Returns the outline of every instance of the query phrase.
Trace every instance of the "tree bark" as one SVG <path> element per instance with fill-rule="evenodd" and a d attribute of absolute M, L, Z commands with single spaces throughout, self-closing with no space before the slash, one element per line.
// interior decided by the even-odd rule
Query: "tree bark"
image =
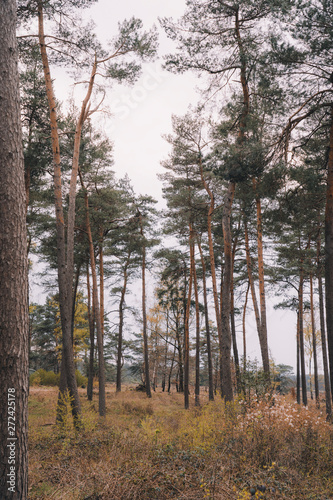
<path fill-rule="evenodd" d="M 145 380 L 146 396 L 151 399 L 150 375 L 149 370 L 149 364 L 148 341 L 147 326 L 146 303 L 146 280 L 145 276 L 146 270 L 146 247 L 144 239 L 143 223 L 142 219 L 142 215 L 140 212 L 139 217 L 140 232 L 142 239 L 142 305 L 143 327 L 144 356 Z"/>
<path fill-rule="evenodd" d="M 235 317 L 234 306 L 234 265 L 237 246 L 238 241 L 238 237 L 235 237 L 232 247 L 232 259 L 231 278 L 230 301 L 230 313 L 231 333 L 235 367 L 236 375 L 237 392 L 240 392 L 240 371 L 238 351 L 236 333 Z M 239 230 L 240 223 L 237 229 Z"/>
<path fill-rule="evenodd" d="M 95 341 L 94 336 L 95 328 L 95 320 L 94 307 L 91 307 L 91 299 L 91 292 L 89 272 L 89 261 L 87 264 L 87 285 L 88 307 L 88 312 L 89 332 L 90 338 L 89 361 L 88 374 L 87 395 L 88 401 L 92 401 L 93 397 L 93 388 L 94 366 L 94 353 Z"/>
<path fill-rule="evenodd" d="M 184 392 L 184 362 L 183 350 L 180 335 L 179 317 L 180 315 L 179 311 L 177 309 L 176 324 L 176 337 L 178 354 L 178 358 L 179 380 L 179 392 Z"/>
<path fill-rule="evenodd" d="M 257 189 L 257 181 L 253 178 L 252 182 L 256 200 L 257 218 L 257 238 L 258 260 L 259 295 L 260 301 L 260 328 L 259 337 L 263 363 L 263 368 L 268 380 L 270 375 L 269 356 L 268 348 L 267 329 L 266 306 L 265 285 L 264 270 L 263 247 L 262 222 L 261 201 Z"/>
<path fill-rule="evenodd" d="M 267 335 L 267 331 L 265 327 L 263 330 L 261 318 L 261 313 L 259 312 L 259 308 L 256 295 L 253 275 L 252 270 L 252 260 L 250 254 L 249 241 L 247 223 L 244 218 L 244 227 L 245 241 L 246 257 L 249 282 L 251 293 L 254 309 L 259 341 L 264 371 L 269 376 L 269 361 L 268 352 Z M 266 335 L 263 335 L 263 331 L 266 331 Z"/>
<path fill-rule="evenodd" d="M 208 242 L 209 246 L 210 266 L 211 275 L 213 291 L 214 304 L 217 327 L 218 332 L 219 344 L 220 352 L 222 352 L 222 333 L 221 306 L 219 302 L 217 287 L 216 268 L 215 264 L 214 249 L 213 239 L 212 232 L 212 216 L 214 212 L 215 208 L 215 200 L 214 195 L 205 179 L 202 161 L 200 152 L 199 158 L 199 162 L 201 181 L 210 199 L 210 202 L 207 215 L 207 222 Z M 222 389 L 222 372 L 221 355 L 220 358 L 220 383 Z"/>
<path fill-rule="evenodd" d="M 224 256 L 225 260 L 222 295 L 222 341 L 221 350 L 222 380 L 222 396 L 227 401 L 233 401 L 233 392 L 231 372 L 231 361 L 230 357 L 231 349 L 230 312 L 230 300 L 232 261 L 232 252 L 231 247 L 232 243 L 231 230 L 231 212 L 235 189 L 235 183 L 230 181 L 224 201 L 222 224 L 224 243 Z"/>
<path fill-rule="evenodd" d="M 319 388 L 318 373 L 317 350 L 317 341 L 315 321 L 314 312 L 313 289 L 313 277 L 310 272 L 310 303 L 311 317 L 312 335 L 313 347 L 314 369 L 315 394 L 316 403 L 319 408 Z"/>
<path fill-rule="evenodd" d="M 199 300 L 197 277 L 195 262 L 195 244 L 193 238 L 192 244 L 193 248 L 192 253 L 193 262 L 192 260 L 193 276 L 193 280 L 195 300 L 196 322 L 196 346 L 195 369 L 195 406 L 200 406 L 200 323 Z"/>
<path fill-rule="evenodd" d="M 103 341 L 104 343 L 104 261 L 103 240 L 103 232 L 102 230 L 100 234 L 99 255 L 99 264 L 100 286 L 100 309 L 101 325 Z"/>
<path fill-rule="evenodd" d="M 209 400 L 212 401 L 214 400 L 214 390 L 213 371 L 212 360 L 211 345 L 210 330 L 208 310 L 207 290 L 206 281 L 206 267 L 201 245 L 200 241 L 198 241 L 198 246 L 201 259 L 202 269 L 203 293 L 204 302 L 205 320 L 206 337 L 207 351 L 208 375 L 209 385 Z"/>
<path fill-rule="evenodd" d="M 193 268 L 192 263 L 190 266 L 190 271 L 187 300 L 185 320 L 184 345 L 184 403 L 185 409 L 189 409 L 189 324 L 191 301 L 192 292 L 193 272 Z M 193 249 L 193 230 L 192 225 L 193 224 L 189 223 L 189 237 L 190 259 L 190 264 L 194 260 Z"/>
<path fill-rule="evenodd" d="M 127 258 L 124 268 L 123 279 L 123 286 L 121 292 L 121 297 L 119 305 L 119 325 L 118 336 L 117 359 L 117 369 L 116 388 L 116 392 L 121 392 L 121 380 L 122 358 L 122 351 L 123 333 L 124 315 L 124 311 L 125 297 L 127 288 L 128 274 L 127 272 L 130 260 L 131 253 L 132 252 L 128 251 Z"/>
<path fill-rule="evenodd" d="M 332 419 L 332 400 L 330 384 L 329 373 L 328 361 L 327 356 L 327 344 L 325 327 L 324 306 L 323 290 L 322 279 L 322 268 L 320 260 L 320 250 L 321 246 L 320 233 L 319 231 L 317 242 L 317 259 L 318 285 L 319 303 L 320 319 L 321 341 L 322 350 L 323 364 L 325 387 L 325 395 L 326 411 L 327 419 L 330 420 Z"/>
<path fill-rule="evenodd" d="M 20 499 L 24 500 L 28 498 L 28 444 L 27 440 L 28 422 L 28 344 L 29 328 L 28 305 L 28 279 L 26 217 L 24 172 L 21 126 L 17 45 L 16 40 L 16 1 L 8 0 L 0 3 L 0 160 L 0 337 L 0 499 Z"/>
<path fill-rule="evenodd" d="M 246 293 L 244 305 L 243 310 L 242 326 L 243 330 L 243 365 L 244 375 L 246 370 L 247 364 L 247 354 L 246 333 L 246 312 L 248 300 L 248 296 L 250 288 L 250 282 L 249 280 Z"/>
<path fill-rule="evenodd" d="M 332 105 L 331 114 L 331 125 L 330 132 L 329 151 L 327 169 L 327 188 L 326 197 L 325 220 L 325 285 L 326 307 L 326 321 L 327 331 L 328 353 L 330 372 L 330 378 L 331 392 L 333 397 L 333 107 Z"/>
<path fill-rule="evenodd" d="M 80 172 L 81 185 L 84 191 L 84 197 L 86 221 L 86 228 L 89 246 L 89 252 L 92 276 L 93 295 L 93 299 L 95 318 L 97 338 L 99 381 L 99 416 L 105 416 L 106 410 L 105 387 L 105 375 L 104 360 L 103 337 L 102 333 L 100 309 L 98 295 L 98 289 L 96 267 L 94 249 L 91 230 L 89 212 L 89 203 L 87 190 L 85 189 L 82 177 Z"/>
<path fill-rule="evenodd" d="M 301 403 L 301 384 L 300 363 L 300 326 L 299 317 L 300 315 L 298 310 L 297 313 L 297 328 L 296 351 L 297 355 L 296 372 L 296 399 L 298 404 L 300 405 Z"/>
<path fill-rule="evenodd" d="M 76 383 L 73 350 L 71 339 L 71 320 L 74 255 L 70 255 L 73 246 L 68 238 L 67 245 L 67 258 L 66 257 L 65 226 L 62 201 L 62 188 L 60 158 L 60 152 L 58 130 L 56 105 L 45 42 L 43 12 L 43 4 L 41 0 L 38 0 L 38 14 L 39 42 L 45 78 L 46 90 L 50 113 L 51 137 L 53 155 L 54 173 L 54 187 L 56 222 L 58 274 L 59 297 L 63 342 L 63 357 L 64 361 L 61 365 L 66 372 L 66 385 L 69 391 L 74 424 L 78 429 L 81 425 L 81 406 Z M 73 203 L 75 215 L 75 197 L 73 201 L 75 193 L 76 181 L 73 187 L 74 180 L 73 175 L 71 180 L 70 197 L 71 214 L 73 212 Z M 64 384 L 60 384 L 58 402 L 61 406 L 61 402 L 65 396 L 65 392 L 61 392 L 64 388 Z M 61 421 L 61 410 L 57 411 L 57 422 Z M 71 225 L 74 233 L 74 220 Z M 64 383 L 65 379 L 64 374 L 61 379 Z M 66 260 L 70 257 L 70 262 Z"/>
<path fill-rule="evenodd" d="M 299 341 L 300 353 L 301 375 L 302 399 L 303 405 L 307 407 L 307 391 L 306 376 L 305 359 L 304 340 L 303 317 L 303 296 L 304 276 L 303 261 L 301 258 L 300 274 L 299 279 L 298 302 L 299 324 Z"/>

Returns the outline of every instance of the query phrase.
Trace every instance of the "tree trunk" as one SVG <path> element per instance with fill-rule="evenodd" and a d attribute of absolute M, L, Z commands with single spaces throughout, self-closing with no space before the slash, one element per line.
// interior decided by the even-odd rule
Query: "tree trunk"
<path fill-rule="evenodd" d="M 102 230 L 100 234 L 99 255 L 99 263 L 100 285 L 100 317 L 103 341 L 104 344 L 104 262 L 103 241 L 103 232 Z"/>
<path fill-rule="evenodd" d="M 298 404 L 300 405 L 301 403 L 301 385 L 300 364 L 300 326 L 299 317 L 300 315 L 298 310 L 297 315 L 297 345 L 297 350 L 296 348 L 297 356 L 296 377 L 296 399 Z"/>
<path fill-rule="evenodd" d="M 139 216 L 140 232 L 142 239 L 142 305 L 143 327 L 144 356 L 145 380 L 146 396 L 151 399 L 150 375 L 149 370 L 149 364 L 148 341 L 147 327 L 146 304 L 146 282 L 145 278 L 146 266 L 146 248 L 144 238 L 143 226 L 142 219 L 141 213 Z"/>
<path fill-rule="evenodd" d="M 190 271 L 188 291 L 185 320 L 184 343 L 184 403 L 185 409 L 189 409 L 189 324 L 191 301 L 192 290 L 193 274 L 193 268 L 192 263 L 190 267 Z M 191 222 L 189 225 L 189 238 L 190 258 L 190 262 L 194 261 L 193 244 L 193 230 Z"/>
<path fill-rule="evenodd" d="M 192 255 L 193 261 L 192 261 L 194 293 L 195 297 L 196 324 L 196 346 L 195 369 L 195 406 L 200 406 L 200 323 L 199 300 L 198 287 L 197 280 L 197 276 L 195 264 L 195 245 L 193 239 L 192 244 L 193 248 L 192 251 Z"/>
<path fill-rule="evenodd" d="M 179 327 L 179 312 L 177 309 L 176 326 L 176 337 L 178 354 L 178 358 L 179 380 L 179 392 L 184 392 L 184 373 L 183 354 L 183 350 L 181 342 Z"/>
<path fill-rule="evenodd" d="M 76 309 L 76 302 L 77 294 L 79 283 L 81 268 L 81 264 L 78 264 L 75 274 L 72 303 L 71 325 L 71 336 L 73 349 L 74 359 L 74 365 L 75 363 L 75 359 L 74 340 L 75 317 Z"/>
<path fill-rule="evenodd" d="M 43 5 L 41 0 L 38 0 L 38 16 L 39 42 L 44 72 L 46 86 L 46 90 L 50 113 L 51 137 L 53 154 L 54 174 L 54 190 L 56 221 L 58 278 L 59 292 L 59 300 L 63 342 L 63 355 L 64 361 L 61 365 L 66 372 L 66 385 L 68 387 L 72 409 L 74 424 L 78 429 L 81 425 L 81 406 L 76 383 L 73 350 L 71 339 L 71 322 L 72 300 L 73 268 L 74 256 L 72 256 L 69 263 L 66 258 L 65 226 L 62 202 L 62 189 L 59 140 L 57 118 L 56 105 L 45 42 L 43 14 Z M 65 385 L 60 383 L 58 402 L 61 406 L 61 402 L 65 396 L 65 392 L 61 392 Z M 72 177 L 71 182 L 71 212 L 73 212 L 73 193 L 75 197 L 75 190 L 73 186 L 74 179 Z M 68 239 L 67 244 L 67 259 L 73 246 Z M 61 410 L 57 411 L 57 422 L 61 421 Z M 60 378 L 64 383 L 65 378 L 64 375 Z M 72 226 L 74 235 L 74 220 Z"/>
<path fill-rule="evenodd" d="M 207 218 L 207 223 L 208 239 L 209 247 L 210 265 L 213 293 L 215 313 L 218 333 L 220 353 L 222 352 L 222 330 L 221 309 L 221 305 L 219 302 L 217 287 L 216 268 L 215 264 L 214 249 L 213 239 L 212 232 L 212 216 L 215 209 L 215 201 L 213 193 L 209 187 L 205 179 L 204 174 L 203 166 L 200 153 L 199 159 L 200 157 L 199 163 L 201 179 L 203 185 L 210 199 L 210 204 L 208 209 Z M 222 358 L 220 355 L 220 383 L 222 389 Z"/>
<path fill-rule="evenodd" d="M 230 182 L 228 188 L 224 201 L 222 224 L 224 243 L 224 254 L 225 260 L 222 295 L 222 337 L 221 354 L 222 376 L 222 396 L 227 401 L 233 401 L 233 393 L 231 371 L 231 361 L 230 357 L 231 351 L 230 311 L 230 299 L 231 281 L 232 277 L 231 273 L 232 269 L 232 252 L 231 247 L 232 243 L 231 230 L 231 212 L 235 189 L 235 183 Z"/>
<path fill-rule="evenodd" d="M 307 395 L 306 374 L 305 359 L 304 340 L 303 317 L 303 289 L 304 279 L 303 260 L 301 259 L 300 275 L 299 280 L 298 302 L 299 306 L 299 337 L 300 353 L 301 375 L 302 397 L 303 405 L 307 407 Z"/>
<path fill-rule="evenodd" d="M 95 320 L 94 307 L 91 307 L 91 293 L 89 271 L 89 261 L 87 264 L 87 285 L 88 307 L 88 318 L 90 339 L 89 360 L 88 374 L 87 395 L 88 400 L 92 402 L 93 396 L 93 389 L 94 367 L 94 355 L 95 339 L 94 341 Z"/>
<path fill-rule="evenodd" d="M 317 242 L 317 262 L 318 284 L 319 303 L 320 319 L 321 341 L 322 350 L 323 364 L 325 387 L 325 395 L 326 411 L 327 419 L 330 420 L 332 419 L 332 406 L 331 399 L 332 401 L 329 375 L 329 371 L 327 355 L 327 344 L 325 328 L 324 307 L 323 289 L 322 282 L 322 268 L 320 260 L 320 254 L 321 244 L 320 233 L 319 231 Z"/>
<path fill-rule="evenodd" d="M 254 281 L 252 271 L 252 260 L 250 254 L 249 241 L 247 223 L 244 217 L 245 248 L 246 250 L 246 257 L 249 282 L 254 309 L 260 347 L 263 365 L 266 374 L 267 374 L 267 363 L 269 365 L 268 351 L 267 340 L 267 336 L 263 337 L 262 331 L 263 332 L 260 312 L 256 296 Z"/>
<path fill-rule="evenodd" d="M 258 259 L 259 296 L 260 300 L 260 326 L 259 337 L 262 356 L 264 373 L 267 375 L 267 381 L 269 381 L 270 372 L 268 347 L 267 330 L 266 305 L 265 288 L 264 270 L 263 247 L 262 222 L 261 201 L 257 191 L 257 180 L 252 179 L 256 202 L 257 216 L 257 237 Z"/>
<path fill-rule="evenodd" d="M 105 388 L 105 374 L 104 361 L 103 338 L 102 333 L 100 309 L 98 295 L 98 289 L 96 267 L 94 249 L 91 230 L 89 212 L 89 206 L 88 195 L 83 183 L 83 179 L 80 173 L 81 184 L 84 191 L 84 198 L 86 214 L 86 228 L 89 245 L 89 252 L 92 276 L 93 296 L 94 309 L 96 326 L 98 355 L 99 397 L 99 416 L 105 416 L 106 411 Z"/>
<path fill-rule="evenodd" d="M 231 278 L 230 301 L 230 313 L 231 333 L 233 349 L 234 356 L 234 360 L 236 375 L 237 392 L 240 393 L 240 371 L 238 351 L 236 333 L 235 319 L 234 304 L 234 278 L 233 280 L 234 272 L 234 268 L 235 256 L 237 247 L 238 239 L 239 238 L 235 237 L 232 247 L 232 261 Z"/>
<path fill-rule="evenodd" d="M 212 401 L 214 400 L 214 390 L 213 371 L 212 360 L 211 345 L 210 330 L 208 310 L 207 290 L 206 281 L 206 267 L 200 241 L 198 241 L 198 246 L 200 254 L 202 267 L 203 292 L 204 303 L 205 319 L 206 338 L 207 348 L 208 377 L 209 383 L 209 400 Z"/>
<path fill-rule="evenodd" d="M 131 253 L 132 252 L 128 251 L 127 258 L 124 268 L 123 277 L 123 286 L 121 292 L 121 297 L 119 305 L 119 326 L 118 335 L 117 358 L 117 369 L 116 388 L 116 392 L 121 392 L 121 380 L 122 358 L 122 351 L 123 333 L 124 315 L 124 311 L 125 297 L 127 288 L 128 274 L 127 272 L 130 260 Z"/>
<path fill-rule="evenodd" d="M 249 280 L 246 293 L 244 305 L 243 310 L 242 326 L 243 328 L 243 369 L 245 375 L 247 364 L 247 355 L 246 334 L 246 312 L 248 300 L 248 296 L 250 288 L 250 282 Z"/>
<path fill-rule="evenodd" d="M 28 338 L 29 334 L 27 245 L 24 169 L 22 143 L 17 46 L 16 41 L 16 1 L 8 0 L 0 3 L 0 160 L 0 328 L 0 495 L 1 499 L 19 499 L 24 500 L 28 498 L 28 444 L 27 440 L 28 422 Z"/>
<path fill-rule="evenodd" d="M 168 349 L 169 329 L 169 312 L 167 309 L 166 314 L 166 333 L 165 342 L 164 361 L 163 370 L 161 386 L 162 388 L 162 392 L 165 392 L 166 380 L 167 365 L 168 353 Z"/>
<path fill-rule="evenodd" d="M 311 319 L 312 333 L 313 347 L 314 369 L 315 394 L 316 403 L 319 408 L 319 387 L 318 374 L 317 351 L 317 341 L 315 321 L 314 313 L 313 288 L 313 278 L 310 272 L 310 299 Z"/>
<path fill-rule="evenodd" d="M 327 191 L 326 198 L 325 221 L 325 285 L 326 307 L 326 321 L 327 331 L 328 353 L 330 372 L 330 382 L 332 394 L 333 397 L 333 107 L 332 105 L 331 114 L 332 116 L 331 121 L 329 151 L 327 170 Z"/>

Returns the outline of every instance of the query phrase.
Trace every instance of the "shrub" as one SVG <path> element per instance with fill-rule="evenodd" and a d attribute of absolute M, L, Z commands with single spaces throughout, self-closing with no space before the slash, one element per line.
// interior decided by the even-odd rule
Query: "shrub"
<path fill-rule="evenodd" d="M 60 380 L 60 374 L 56 374 L 52 371 L 47 371 L 43 369 L 39 369 L 30 375 L 30 385 L 35 386 L 39 385 L 46 386 L 59 386 Z M 87 385 L 87 377 L 83 376 L 79 370 L 76 370 L 76 377 L 77 385 L 82 387 Z"/>
<path fill-rule="evenodd" d="M 56 374 L 52 371 L 47 371 L 43 369 L 39 369 L 31 375 L 30 376 L 30 384 L 33 385 L 54 386 L 58 386 L 59 384 L 60 378 L 60 374 Z"/>
<path fill-rule="evenodd" d="M 76 381 L 78 386 L 81 387 L 86 387 L 88 382 L 88 378 L 83 375 L 82 374 L 79 370 L 76 370 L 75 375 L 76 373 Z"/>

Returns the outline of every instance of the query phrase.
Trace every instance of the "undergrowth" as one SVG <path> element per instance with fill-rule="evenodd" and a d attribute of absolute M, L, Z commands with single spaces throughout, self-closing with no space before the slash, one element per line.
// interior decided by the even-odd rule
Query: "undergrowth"
<path fill-rule="evenodd" d="M 116 395 L 110 386 L 107 393 L 107 416 L 102 420 L 98 415 L 97 395 L 93 403 L 87 401 L 83 389 L 81 392 L 84 430 L 77 434 L 73 428 L 69 409 L 62 428 L 54 426 L 57 389 L 32 388 L 30 398 L 30 499 L 102 500 L 171 499 L 200 499 L 233 500 L 260 499 L 328 500 L 333 498 L 333 428 L 316 408 L 302 408 L 284 396 L 268 395 L 258 400 L 252 398 L 250 404 L 239 400 L 225 406 L 218 396 L 215 401 L 184 411 L 182 394 L 156 392 L 149 401 L 145 395 L 128 390 Z"/>

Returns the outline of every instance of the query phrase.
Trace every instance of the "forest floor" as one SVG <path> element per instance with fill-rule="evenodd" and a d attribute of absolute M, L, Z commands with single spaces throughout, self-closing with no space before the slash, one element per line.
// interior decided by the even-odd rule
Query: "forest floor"
<path fill-rule="evenodd" d="M 125 386 L 122 393 L 116 394 L 114 384 L 107 385 L 107 413 L 105 419 L 98 416 L 98 395 L 94 393 L 94 402 L 87 402 L 86 389 L 80 389 L 84 418 L 84 430 L 79 433 L 74 432 L 69 413 L 61 430 L 55 424 L 55 411 L 58 392 L 56 388 L 31 387 L 29 401 L 29 499 L 86 500 L 186 499 L 190 500 L 209 499 L 221 500 L 274 499 L 294 499 L 333 500 L 333 427 L 315 407 L 300 408 L 288 397 L 268 395 L 258 402 L 254 397 L 250 403 L 238 402 L 225 406 L 217 396 L 216 401 L 208 404 L 207 392 L 201 395 L 201 408 L 195 408 L 192 399 L 190 410 L 184 411 L 182 394 L 155 392 L 149 401 L 144 394 Z"/>

